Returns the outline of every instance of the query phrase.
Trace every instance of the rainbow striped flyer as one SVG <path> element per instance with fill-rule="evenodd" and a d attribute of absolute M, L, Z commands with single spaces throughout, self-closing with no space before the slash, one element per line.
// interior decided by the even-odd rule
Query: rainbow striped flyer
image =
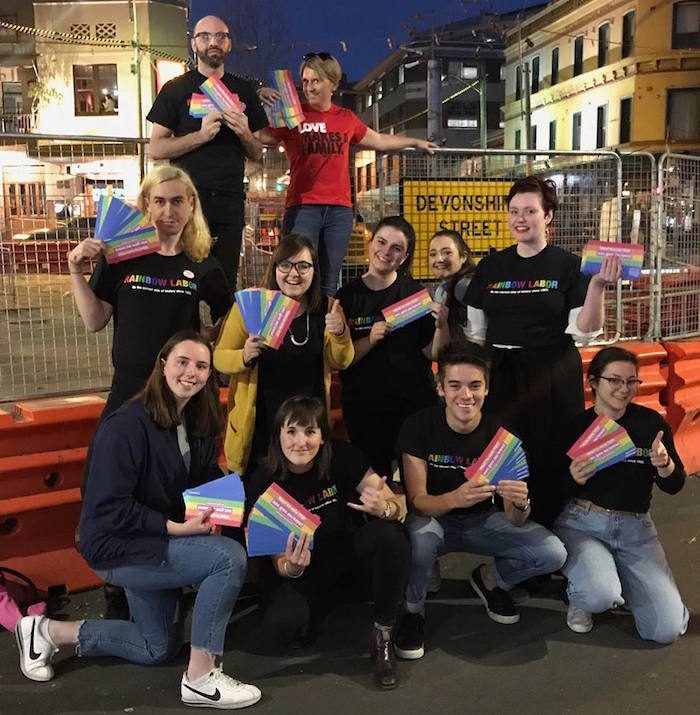
<path fill-rule="evenodd" d="M 313 536 L 321 521 L 320 517 L 310 512 L 294 499 L 277 484 L 273 483 L 258 499 L 250 512 L 246 532 L 248 556 L 263 556 L 284 553 L 290 532 L 297 538 L 303 533 L 311 537 L 309 548 L 313 548 Z"/>
<path fill-rule="evenodd" d="M 386 321 L 392 329 L 401 328 L 430 313 L 433 300 L 426 288 L 421 290 L 383 309 L 382 312 Z"/>
<path fill-rule="evenodd" d="M 216 525 L 236 527 L 241 525 L 243 518 L 245 497 L 243 484 L 238 473 L 232 473 L 183 492 L 183 497 L 185 504 L 185 514 L 187 519 L 192 518 L 213 507 L 214 511 L 210 518 L 210 522 Z"/>
<path fill-rule="evenodd" d="M 478 459 L 465 469 L 465 477 L 468 481 L 482 475 L 490 484 L 495 485 L 502 480 L 518 480 L 528 478 L 529 470 L 525 453 L 523 449 L 521 440 L 501 426 Z"/>
<path fill-rule="evenodd" d="M 264 106 L 271 127 L 294 129 L 305 119 L 291 70 L 280 69 L 271 71 L 271 85 L 280 95 L 280 99 L 274 102 L 272 106 Z"/>
<path fill-rule="evenodd" d="M 155 228 L 147 222 L 145 215 L 137 208 L 107 193 L 102 195 L 98 202 L 96 213 L 96 222 L 94 237 L 103 241 L 105 245 L 105 257 L 108 263 L 115 263 L 128 259 L 158 251 L 160 244 Z"/>
<path fill-rule="evenodd" d="M 189 106 L 189 115 L 194 118 L 202 118 L 211 112 L 216 111 L 216 107 L 210 99 L 205 94 L 193 93 L 191 96 Z"/>
<path fill-rule="evenodd" d="M 644 256 L 644 247 L 638 244 L 598 241 L 588 241 L 584 247 L 582 255 L 581 269 L 583 273 L 594 275 L 600 272 L 603 258 L 607 256 L 616 256 L 620 258 L 622 266 L 622 279 L 634 281 L 640 279 Z"/>
<path fill-rule="evenodd" d="M 291 323 L 298 313 L 300 305 L 297 301 L 284 295 L 281 291 L 255 288 L 235 292 L 235 298 L 249 335 L 258 335 L 262 336 L 264 343 L 275 349 L 279 349 L 282 343 Z"/>
<path fill-rule="evenodd" d="M 593 462 L 596 472 L 622 461 L 636 454 L 636 447 L 625 429 L 610 418 L 599 415 L 588 428 L 566 453 L 572 460 Z"/>
<path fill-rule="evenodd" d="M 212 76 L 198 87 L 211 102 L 216 110 L 221 111 L 232 110 L 243 113 L 245 109 L 236 93 L 232 93 L 226 86 L 220 78 Z"/>

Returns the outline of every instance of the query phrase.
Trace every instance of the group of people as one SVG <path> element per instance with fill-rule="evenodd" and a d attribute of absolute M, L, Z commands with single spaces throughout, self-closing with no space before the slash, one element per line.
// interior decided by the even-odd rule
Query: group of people
<path fill-rule="evenodd" d="M 583 276 L 578 258 L 548 243 L 547 234 L 558 204 L 553 183 L 534 176 L 516 180 L 507 199 L 513 246 L 474 263 L 460 234 L 438 232 L 430 242 L 429 265 L 439 282 L 428 315 L 393 330 L 381 310 L 421 289 L 410 273 L 417 239 L 413 227 L 399 215 L 380 220 L 369 243 L 367 271 L 335 292 L 340 241 L 334 231 L 350 206 L 323 190 L 345 191 L 346 157 L 332 171 L 324 161 L 306 172 L 303 134 L 263 127 L 248 111 L 258 100 L 238 86 L 247 111 L 203 119 L 195 133 L 181 129 L 190 122 L 182 98 L 204 80 L 196 74 L 176 81 L 153 106 L 154 146 L 186 166 L 158 166 L 144 180 L 137 202 L 155 227 L 161 247 L 157 253 L 108 265 L 99 239 L 86 239 L 67 255 L 74 296 L 85 325 L 95 331 L 114 321 L 112 388 L 86 464 L 79 547 L 86 561 L 105 581 L 125 590 L 129 616 L 68 622 L 28 615 L 16 625 L 21 669 L 28 678 L 42 682 L 53 678 L 52 657 L 61 646 L 74 646 L 80 656 L 115 655 L 144 665 L 166 661 L 178 653 L 183 643 L 182 587 L 196 586 L 188 666 L 181 680 L 182 703 L 199 707 L 243 708 L 260 700 L 260 690 L 224 674 L 221 662 L 227 625 L 246 575 L 247 558 L 241 533 L 216 534 L 207 511 L 186 520 L 182 491 L 220 476 L 215 439 L 223 434 L 227 468 L 242 475 L 248 511 L 273 482 L 322 519 L 313 539 L 289 537 L 284 551 L 259 560 L 261 634 L 284 646 L 311 644 L 331 609 L 355 596 L 373 601 L 370 648 L 375 680 L 383 689 L 397 686 L 396 656 L 413 660 L 424 655 L 426 595 L 439 555 L 462 550 L 494 557 L 471 572 L 470 583 L 492 621 L 513 625 L 521 618 L 509 593 L 518 585 L 560 570 L 567 579 L 568 626 L 578 634 L 592 630 L 592 614 L 626 604 L 642 638 L 668 644 L 684 633 L 689 619 L 648 512 L 654 483 L 669 494 L 681 490 L 686 476 L 668 425 L 656 412 L 632 403 L 640 383 L 636 355 L 618 346 L 601 349 L 587 368 L 595 404 L 584 409 L 582 364 L 573 340 L 586 342 L 602 331 L 605 286 L 620 278 L 619 261 L 606 258 L 597 276 Z M 293 167 L 285 234 L 272 256 L 262 284 L 298 301 L 299 308 L 278 350 L 248 332 L 232 291 L 236 261 L 210 255 L 223 240 L 240 200 L 216 171 L 227 161 L 229 174 L 255 146 L 257 130 L 267 140 L 287 143 Z M 301 78 L 314 124 L 375 149 L 396 147 L 328 103 L 339 76 L 326 73 L 334 58 L 318 52 L 304 59 Z M 569 460 L 565 453 L 599 414 L 623 425 L 637 448 L 633 457 L 598 472 L 589 461 Z M 478 459 L 501 426 L 522 438 L 529 465 L 529 479 L 465 479 L 465 469 Z M 200 66 L 218 72 L 231 43 L 227 27 L 216 17 L 197 22 L 192 42 Z M 340 373 L 343 419 L 350 442 L 333 438 L 330 419 L 331 373 Z M 229 376 L 229 403 L 224 426 L 218 401 L 217 372 Z M 235 163 L 216 142 L 226 132 L 238 139 Z M 202 211 L 215 203 L 227 211 L 220 225 Z M 200 325 L 199 301 L 209 304 L 213 325 Z M 83 277 L 83 261 L 100 258 L 88 283 Z M 204 168 L 212 184 L 195 186 L 190 176 Z M 200 166 L 191 154 L 199 147 L 210 147 Z M 168 107 L 178 113 L 178 123 L 166 119 Z M 318 182 L 328 169 L 338 181 Z"/>

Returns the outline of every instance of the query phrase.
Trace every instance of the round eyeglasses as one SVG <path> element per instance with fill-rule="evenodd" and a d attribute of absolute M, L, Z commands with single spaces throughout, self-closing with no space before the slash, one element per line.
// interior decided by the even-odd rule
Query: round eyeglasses
<path fill-rule="evenodd" d="M 282 260 L 277 265 L 277 269 L 283 274 L 289 274 L 293 268 L 295 269 L 299 276 L 304 276 L 313 268 L 313 264 L 306 261 L 300 261 L 294 262 L 287 260 Z"/>

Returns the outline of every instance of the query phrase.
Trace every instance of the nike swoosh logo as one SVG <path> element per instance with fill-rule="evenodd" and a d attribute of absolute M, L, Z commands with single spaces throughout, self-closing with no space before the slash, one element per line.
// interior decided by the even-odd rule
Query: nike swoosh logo
<path fill-rule="evenodd" d="M 208 700 L 216 702 L 220 700 L 221 696 L 218 687 L 213 694 L 208 694 L 197 690 L 183 683 L 183 686 L 192 692 L 198 695 L 203 697 Z"/>
<path fill-rule="evenodd" d="M 35 620 L 32 625 L 32 629 L 30 639 L 30 645 L 29 656 L 31 660 L 36 660 L 41 657 L 41 653 L 37 653 L 34 649 L 34 635 L 36 624 Z"/>

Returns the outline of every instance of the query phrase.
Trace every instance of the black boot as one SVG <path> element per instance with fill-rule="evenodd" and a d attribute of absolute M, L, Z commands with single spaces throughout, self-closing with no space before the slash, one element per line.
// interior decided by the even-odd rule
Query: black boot
<path fill-rule="evenodd" d="M 397 683 L 397 670 L 392 637 L 392 630 L 389 628 L 379 628 L 375 626 L 371 637 L 370 650 L 370 655 L 373 662 L 373 670 L 375 679 L 380 686 L 385 689 L 391 689 L 396 687 Z"/>
<path fill-rule="evenodd" d="M 105 611 L 103 615 L 103 619 L 108 620 L 131 620 L 129 607 L 125 592 L 121 587 L 106 583 L 103 587 L 106 605 Z"/>

